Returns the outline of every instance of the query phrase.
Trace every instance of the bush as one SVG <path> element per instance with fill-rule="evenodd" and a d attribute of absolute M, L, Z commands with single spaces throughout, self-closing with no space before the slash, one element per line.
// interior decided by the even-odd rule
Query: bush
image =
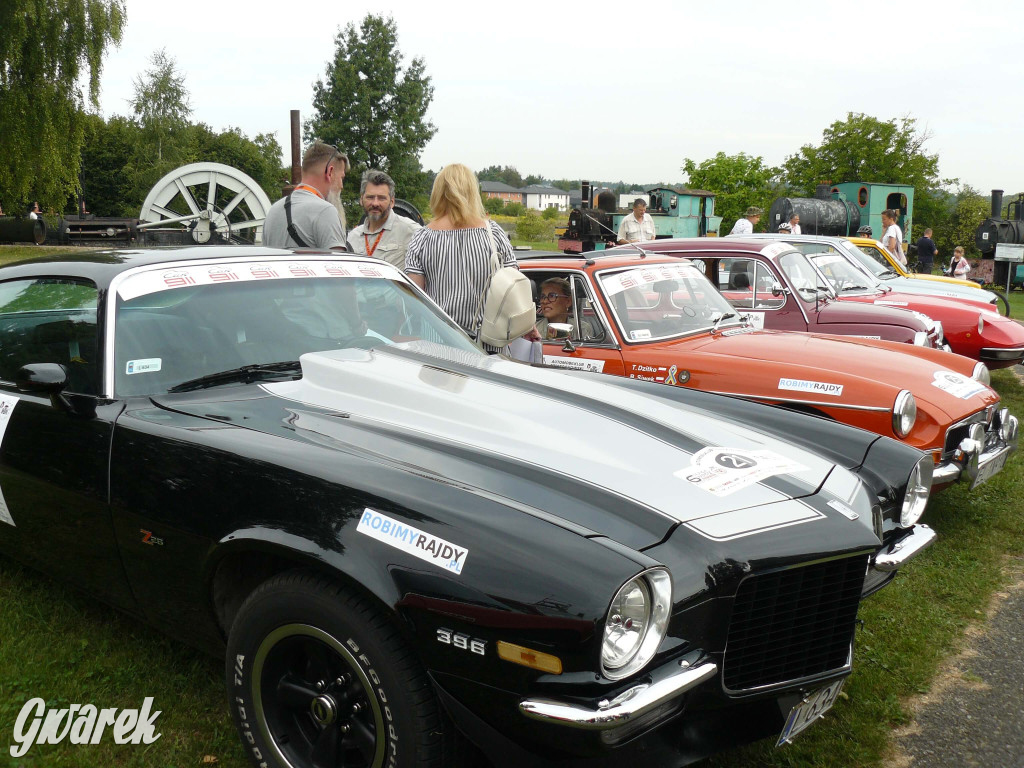
<path fill-rule="evenodd" d="M 561 211 L 556 207 L 548 207 L 541 213 L 542 217 L 546 220 L 551 220 L 560 219 L 563 215 Z"/>
<path fill-rule="evenodd" d="M 483 203 L 485 211 L 491 215 L 502 213 L 505 206 L 505 204 L 503 200 L 499 198 L 484 198 Z"/>
<path fill-rule="evenodd" d="M 518 217 L 523 216 L 527 210 L 523 204 L 516 202 L 506 204 L 503 211 L 504 215 Z"/>
<path fill-rule="evenodd" d="M 550 241 L 554 239 L 555 222 L 544 218 L 536 211 L 528 211 L 525 215 L 517 218 L 515 234 L 517 239 L 525 241 L 540 242 Z"/>

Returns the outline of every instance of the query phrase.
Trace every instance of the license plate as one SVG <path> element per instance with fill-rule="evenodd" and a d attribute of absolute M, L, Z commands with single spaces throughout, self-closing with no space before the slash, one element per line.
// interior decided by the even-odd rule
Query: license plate
<path fill-rule="evenodd" d="M 791 710 L 776 746 L 780 746 L 791 741 L 797 735 L 821 717 L 833 706 L 839 695 L 845 679 L 840 679 L 825 687 L 819 689 Z"/>
<path fill-rule="evenodd" d="M 1007 447 L 1000 455 L 988 462 L 985 466 L 980 468 L 977 476 L 971 484 L 972 489 L 985 482 L 1002 470 L 1010 451 Z"/>

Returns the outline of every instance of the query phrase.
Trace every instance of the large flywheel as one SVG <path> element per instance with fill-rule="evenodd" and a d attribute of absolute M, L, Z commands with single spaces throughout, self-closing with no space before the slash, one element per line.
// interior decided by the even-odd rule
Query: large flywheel
<path fill-rule="evenodd" d="M 256 181 L 240 170 L 223 164 L 204 162 L 182 166 L 169 173 L 157 182 L 144 201 L 139 217 L 139 229 L 179 227 L 189 232 L 193 241 L 200 244 L 212 241 L 256 243 L 262 242 L 262 225 L 272 203 Z"/>

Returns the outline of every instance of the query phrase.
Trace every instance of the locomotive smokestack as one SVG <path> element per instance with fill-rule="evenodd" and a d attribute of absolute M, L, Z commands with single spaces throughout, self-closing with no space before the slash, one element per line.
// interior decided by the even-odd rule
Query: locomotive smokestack
<path fill-rule="evenodd" d="M 814 199 L 825 200 L 830 199 L 831 191 L 831 184 L 816 184 Z"/>
<path fill-rule="evenodd" d="M 1002 219 L 1002 214 L 1003 190 L 997 189 L 993 189 L 991 196 L 991 219 Z"/>
<path fill-rule="evenodd" d="M 591 186 L 589 181 L 585 180 L 581 182 L 581 209 L 587 209 L 591 207 L 591 203 L 590 199 L 591 195 Z"/>

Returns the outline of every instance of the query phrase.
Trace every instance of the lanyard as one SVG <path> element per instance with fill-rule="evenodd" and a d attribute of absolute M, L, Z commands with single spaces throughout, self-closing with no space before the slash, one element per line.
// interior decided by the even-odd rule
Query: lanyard
<path fill-rule="evenodd" d="M 324 195 L 320 191 L 313 187 L 304 183 L 300 183 L 295 187 L 293 191 L 296 191 L 301 189 L 305 190 L 314 194 L 319 198 L 324 199 Z"/>
<path fill-rule="evenodd" d="M 372 256 L 382 237 L 384 231 L 383 227 L 378 233 L 371 247 L 368 234 L 364 232 L 364 242 L 368 256 Z"/>

